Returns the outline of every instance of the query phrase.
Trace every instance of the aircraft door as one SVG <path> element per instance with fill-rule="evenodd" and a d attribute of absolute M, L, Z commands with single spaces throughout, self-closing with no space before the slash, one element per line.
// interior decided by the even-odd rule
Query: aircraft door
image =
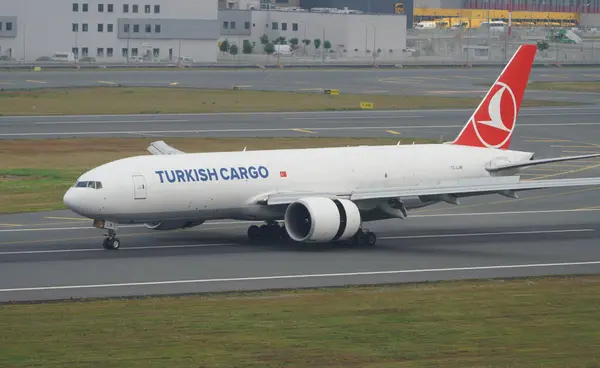
<path fill-rule="evenodd" d="M 145 199 L 146 197 L 146 184 L 145 177 L 142 175 L 133 175 L 132 178 L 133 178 L 134 188 L 134 199 Z"/>

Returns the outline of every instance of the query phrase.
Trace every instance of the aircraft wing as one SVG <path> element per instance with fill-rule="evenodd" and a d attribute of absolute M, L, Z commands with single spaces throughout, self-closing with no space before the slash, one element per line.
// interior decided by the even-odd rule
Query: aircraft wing
<path fill-rule="evenodd" d="M 519 176 L 509 176 L 505 177 L 498 177 L 444 181 L 438 183 L 399 187 L 367 188 L 344 193 L 328 192 L 281 192 L 266 195 L 258 199 L 256 203 L 267 205 L 275 205 L 288 204 L 294 201 L 307 196 L 319 196 L 333 199 L 338 198 L 343 198 L 355 201 L 380 199 L 382 200 L 396 198 L 420 196 L 435 197 L 439 200 L 455 204 L 457 198 L 491 194 L 499 194 L 509 197 L 516 198 L 516 192 L 526 190 L 600 185 L 600 177 L 592 178 L 560 179 L 522 181 Z"/>
<path fill-rule="evenodd" d="M 185 153 L 172 147 L 168 145 L 163 141 L 156 141 L 151 143 L 149 147 L 147 149 L 151 154 L 156 155 L 165 155 L 181 154 Z"/>
<path fill-rule="evenodd" d="M 512 163 L 502 164 L 495 164 L 493 163 L 489 166 L 485 169 L 490 172 L 498 172 L 500 171 L 518 168 L 522 168 L 544 164 L 566 161 L 578 160 L 583 159 L 591 158 L 600 157 L 600 153 L 595 154 L 572 156 L 560 157 L 541 159 L 524 161 Z"/>

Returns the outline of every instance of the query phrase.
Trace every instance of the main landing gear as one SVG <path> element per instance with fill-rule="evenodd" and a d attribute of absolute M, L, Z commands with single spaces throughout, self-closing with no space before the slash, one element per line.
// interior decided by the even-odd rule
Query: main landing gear
<path fill-rule="evenodd" d="M 280 225 L 276 222 L 267 222 L 267 224 L 259 226 L 255 225 L 252 225 L 248 228 L 247 233 L 248 238 L 253 242 L 264 241 L 273 241 L 282 240 L 286 241 L 290 239 L 285 227 Z"/>
<path fill-rule="evenodd" d="M 107 230 L 107 234 L 104 234 L 106 237 L 103 242 L 103 248 L 109 250 L 115 250 L 119 249 L 120 245 L 120 240 L 116 236 L 117 224 L 113 222 L 108 221 L 94 220 L 93 225 L 94 227 Z"/>
<path fill-rule="evenodd" d="M 268 241 L 289 241 L 290 239 L 289 235 L 286 230 L 284 225 L 280 225 L 276 222 L 267 222 L 266 224 L 261 226 L 253 225 L 248 228 L 247 233 L 249 240 L 253 242 Z M 375 233 L 360 228 L 356 234 L 346 241 L 346 244 L 353 245 L 375 245 L 377 240 Z"/>

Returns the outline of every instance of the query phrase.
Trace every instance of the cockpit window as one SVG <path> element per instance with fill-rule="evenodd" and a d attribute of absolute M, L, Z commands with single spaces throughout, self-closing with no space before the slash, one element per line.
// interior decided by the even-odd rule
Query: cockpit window
<path fill-rule="evenodd" d="M 90 188 L 97 189 L 101 189 L 102 187 L 102 183 L 97 181 L 78 181 L 80 182 L 76 182 L 73 187 Z"/>

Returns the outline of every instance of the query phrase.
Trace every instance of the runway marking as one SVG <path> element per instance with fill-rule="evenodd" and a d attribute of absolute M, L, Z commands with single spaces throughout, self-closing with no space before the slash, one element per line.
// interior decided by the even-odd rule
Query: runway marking
<path fill-rule="evenodd" d="M 593 212 L 600 211 L 600 206 L 596 208 L 565 209 L 547 210 L 515 211 L 493 212 L 450 213 L 444 214 L 421 214 L 409 215 L 409 219 L 416 218 L 429 218 L 451 216 L 490 216 L 513 215 L 550 214 L 576 212 Z M 127 234 L 119 235 L 119 237 L 138 235 L 164 235 L 179 231 L 184 231 L 188 232 L 192 231 L 215 230 L 245 226 L 252 223 L 260 223 L 260 221 L 231 221 L 227 222 L 217 222 L 206 225 L 236 225 L 214 228 L 199 227 L 192 229 L 179 229 L 163 233 L 151 233 L 151 232 Z M 51 231 L 90 230 L 98 231 L 98 229 L 91 227 L 72 227 L 50 228 L 35 228 L 13 229 L 0 229 L 0 233 L 7 232 Z M 12 242 L 0 242 L 0 245 L 8 245 L 25 243 L 46 242 L 64 240 L 74 240 L 95 238 L 97 237 L 84 237 L 80 238 L 68 238 L 62 239 L 22 241 Z M 138 228 L 144 228 L 143 224 L 137 225 L 122 225 L 119 227 Z M 457 208 L 452 206 L 451 208 L 437 209 L 430 211 L 442 211 Z M 419 211 L 413 210 L 412 213 L 421 213 L 426 211 Z M 469 206 L 462 206 L 463 209 Z"/>
<path fill-rule="evenodd" d="M 364 91 L 363 93 L 371 94 L 382 93 L 389 93 L 389 91 L 385 90 L 376 90 L 372 91 Z"/>
<path fill-rule="evenodd" d="M 116 83 L 108 81 L 98 81 L 98 83 L 105 84 L 113 85 L 116 84 Z"/>
<path fill-rule="evenodd" d="M 14 224 L 0 223 L 0 227 L 18 227 L 23 226 L 25 225 L 18 224 Z"/>
<path fill-rule="evenodd" d="M 76 124 L 112 124 L 135 123 L 160 123 L 183 122 L 188 122 L 191 120 L 185 119 L 167 119 L 159 120 L 150 119 L 146 120 L 138 120 L 134 121 L 126 120 L 119 120 L 89 121 L 49 121 L 35 122 L 36 125 L 53 125 Z"/>
<path fill-rule="evenodd" d="M 523 141 L 526 143 L 555 143 L 570 142 L 574 142 L 571 140 L 551 139 L 528 139 Z"/>
<path fill-rule="evenodd" d="M 294 129 L 291 129 L 292 131 L 303 132 L 303 133 L 316 134 L 314 131 L 303 129 L 298 128 Z"/>
<path fill-rule="evenodd" d="M 209 283 L 226 282 L 255 281 L 292 279 L 326 278 L 339 277 L 372 276 L 383 275 L 413 274 L 426 273 L 455 272 L 480 271 L 504 269 L 519 269 L 538 268 L 561 267 L 584 266 L 599 265 L 600 261 L 581 261 L 579 262 L 545 263 L 531 264 L 496 265 L 486 266 L 459 267 L 447 268 L 416 269 L 394 270 L 353 272 L 335 273 L 307 274 L 275 275 L 269 276 L 254 276 L 230 278 L 194 279 L 139 282 L 121 283 L 94 284 L 45 286 L 35 287 L 5 288 L 0 290 L 1 293 L 32 291 L 43 291 L 73 289 L 85 289 L 100 288 L 123 287 L 148 286 Z"/>
<path fill-rule="evenodd" d="M 595 147 L 600 148 L 600 147 L 592 145 L 581 146 L 571 145 L 550 145 L 550 147 L 559 148 L 585 148 L 590 149 Z"/>
<path fill-rule="evenodd" d="M 574 153 L 589 154 L 593 154 L 600 153 L 600 148 L 599 146 L 599 150 L 593 151 L 588 151 L 570 150 L 562 150 L 562 152 L 567 153 Z M 589 148 L 594 148 L 592 147 L 586 147 Z"/>
<path fill-rule="evenodd" d="M 312 120 L 310 121 L 319 120 L 325 121 L 330 120 L 341 120 L 339 119 L 347 120 L 363 120 L 366 118 L 363 116 L 349 116 L 347 117 L 286 117 L 282 119 L 287 120 Z M 375 118 L 380 119 L 396 119 L 417 118 L 421 118 L 424 116 L 416 115 L 404 115 L 402 116 L 379 116 Z M 370 117 L 371 119 L 374 117 Z"/>
<path fill-rule="evenodd" d="M 380 240 L 407 239 L 436 238 L 467 237 L 510 235 L 524 235 L 539 234 L 560 233 L 583 232 L 592 232 L 596 229 L 563 229 L 561 230 L 551 230 L 533 231 L 511 232 L 479 233 L 447 234 L 423 235 L 401 236 L 397 236 L 379 237 Z M 121 248 L 118 250 L 144 250 L 167 249 L 197 248 L 239 245 L 243 245 L 238 243 L 216 243 L 214 244 L 199 244 L 177 245 L 138 246 L 140 247 Z M 88 248 L 84 249 L 64 249 L 44 250 L 10 251 L 0 252 L 0 256 L 5 255 L 36 254 L 74 253 L 81 252 L 107 252 L 103 249 Z"/>
<path fill-rule="evenodd" d="M 98 135 L 156 134 L 181 133 L 222 133 L 245 132 L 266 132 L 289 131 L 291 128 L 249 128 L 245 129 L 210 129 L 176 130 L 145 130 L 129 131 L 125 130 L 121 131 L 101 131 L 79 132 L 39 132 L 17 133 L 4 133 L 0 135 L 5 137 L 10 136 L 43 136 Z M 322 131 L 357 130 L 361 131 L 370 130 L 403 129 L 440 129 L 461 128 L 465 125 L 450 125 L 428 126 L 423 125 L 407 126 L 402 125 L 386 126 L 366 126 L 334 127 L 315 127 L 305 128 L 305 130 Z M 551 124 L 553 123 L 541 124 L 521 124 L 520 126 L 538 127 L 555 126 L 559 126 L 563 127 L 568 126 L 600 125 L 600 121 L 595 123 Z M 600 151 L 595 151 L 591 153 L 597 153 Z M 315 119 L 318 120 L 327 120 L 325 119 Z M 344 120 L 349 118 L 340 118 Z"/>
<path fill-rule="evenodd" d="M 47 216 L 44 218 L 49 219 L 65 220 L 69 220 L 86 221 L 91 221 L 91 219 L 84 218 L 78 217 L 79 218 L 71 217 L 61 217 Z"/>
<path fill-rule="evenodd" d="M 385 131 L 391 134 L 400 135 L 401 135 L 401 133 L 393 130 L 387 130 Z"/>
<path fill-rule="evenodd" d="M 529 231 L 503 232 L 475 233 L 446 234 L 419 235 L 415 236 L 400 236 L 378 237 L 382 240 L 405 239 L 433 238 L 461 237 L 493 236 L 504 235 L 521 235 L 542 234 L 559 233 L 582 232 L 592 232 L 596 229 L 561 229 L 559 230 L 551 230 Z"/>
<path fill-rule="evenodd" d="M 179 84 L 179 82 L 172 82 L 168 84 L 171 86 L 175 86 Z"/>
<path fill-rule="evenodd" d="M 0 82 L 0 85 L 12 85 L 15 83 L 7 82 Z"/>
<path fill-rule="evenodd" d="M 26 80 L 26 82 L 35 83 L 45 84 L 48 82 L 37 80 Z"/>
<path fill-rule="evenodd" d="M 153 246 L 130 247 L 128 248 L 120 248 L 119 251 L 143 250 L 166 249 L 198 248 L 209 247 L 214 247 L 232 245 L 241 245 L 236 243 L 216 243 L 212 244 L 199 244 L 177 245 Z M 103 249 L 87 248 L 89 249 L 66 249 L 44 250 L 22 251 L 16 251 L 0 252 L 0 256 L 5 255 L 45 254 L 66 253 L 93 252 L 107 252 Z"/>

